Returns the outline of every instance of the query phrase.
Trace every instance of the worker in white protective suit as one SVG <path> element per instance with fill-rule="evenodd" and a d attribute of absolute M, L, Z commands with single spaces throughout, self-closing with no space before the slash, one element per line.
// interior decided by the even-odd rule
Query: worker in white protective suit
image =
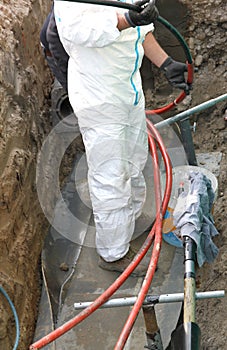
<path fill-rule="evenodd" d="M 186 68 L 185 64 L 172 60 L 159 45 L 152 34 L 154 27 L 153 22 L 158 16 L 158 12 L 155 6 L 155 0 L 146 0 L 135 3 L 143 9 L 140 13 L 112 7 L 55 0 L 54 6 L 55 18 L 60 38 L 63 45 L 69 56 L 68 71 L 68 92 L 70 102 L 77 116 L 86 151 L 88 166 L 88 182 L 96 229 L 96 248 L 100 257 L 99 266 L 107 270 L 122 272 L 132 260 L 133 254 L 130 248 L 130 241 L 133 235 L 136 219 L 140 216 L 146 196 L 146 188 L 142 172 L 146 163 L 148 151 L 144 97 L 139 70 L 144 53 L 154 64 L 162 69 L 171 84 L 182 89 L 188 90 L 189 86 L 185 83 L 184 74 Z M 134 271 L 134 275 L 139 276 L 146 274 L 146 267 L 140 264 Z"/>

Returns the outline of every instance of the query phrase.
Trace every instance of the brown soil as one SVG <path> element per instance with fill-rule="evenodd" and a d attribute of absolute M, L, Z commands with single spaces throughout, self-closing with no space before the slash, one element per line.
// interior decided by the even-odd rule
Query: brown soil
<path fill-rule="evenodd" d="M 43 0 L 2 0 L 0 7 L 0 59 L 1 63 L 0 78 L 0 96 L 1 100 L 0 121 L 0 178 L 0 283 L 6 290 L 16 307 L 20 321 L 21 333 L 19 350 L 27 349 L 33 338 L 40 292 L 40 255 L 44 238 L 49 227 L 40 207 L 36 192 L 35 172 L 38 152 L 45 136 L 50 131 L 49 104 L 49 96 L 52 78 L 42 56 L 39 43 L 39 31 L 51 3 Z M 197 68 L 191 98 L 182 103 L 173 113 L 173 115 L 180 111 L 226 93 L 227 81 L 227 54 L 226 50 L 227 8 L 226 2 L 221 0 L 180 0 L 181 5 L 186 9 L 187 16 L 182 19 L 184 30 Z M 227 165 L 226 156 L 227 124 L 226 117 L 227 103 L 223 102 L 190 118 L 192 122 L 197 120 L 196 131 L 193 135 L 196 152 L 222 152 L 222 158 L 220 167 L 218 196 L 214 208 L 215 224 L 220 234 L 214 240 L 219 249 L 219 256 L 212 265 L 206 264 L 197 271 L 197 285 L 198 291 L 226 289 L 227 259 L 226 244 L 227 238 L 226 211 L 225 207 L 227 196 Z M 227 306 L 226 298 L 197 301 L 197 322 L 202 330 L 202 350 L 225 350 L 227 322 L 226 312 Z M 15 330 L 14 320 L 10 309 L 2 294 L 0 300 L 0 349 L 11 350 L 14 342 Z M 146 91 L 147 102 L 154 108 L 156 102 L 162 103 L 162 97 Z M 158 0 L 163 7 L 168 0 Z M 178 1 L 171 1 L 172 5 L 180 6 Z"/>

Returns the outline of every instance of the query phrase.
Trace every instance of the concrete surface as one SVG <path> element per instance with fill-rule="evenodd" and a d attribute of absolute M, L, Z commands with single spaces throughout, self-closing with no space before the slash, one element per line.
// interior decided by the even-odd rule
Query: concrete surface
<path fill-rule="evenodd" d="M 40 311 L 34 340 L 38 340 L 76 315 L 79 311 L 74 310 L 74 303 L 94 300 L 115 281 L 119 274 L 102 270 L 98 266 L 98 256 L 91 243 L 94 239 L 95 232 L 92 213 L 87 201 L 83 201 L 89 206 L 84 205 L 78 196 L 70 196 L 69 201 L 72 209 L 85 215 L 84 219 L 87 223 L 87 233 L 81 237 L 81 244 L 77 244 L 59 236 L 59 233 L 51 229 L 46 241 L 43 254 L 43 271 L 44 277 L 43 292 L 40 304 Z M 120 308 L 103 309 L 97 310 L 88 318 L 58 339 L 44 348 L 46 350 L 112 350 L 115 345 L 130 311 L 130 307 L 118 307 Z M 183 292 L 184 276 L 183 249 L 174 247 L 163 242 L 157 269 L 148 294 L 154 295 Z M 135 238 L 131 243 L 134 249 L 139 249 L 146 237 L 148 228 L 154 219 L 155 212 L 153 204 L 154 192 L 152 176 L 152 167 L 149 162 L 145 170 L 147 183 L 149 191 L 143 213 L 136 223 Z M 156 305 L 155 307 L 158 324 L 160 328 L 164 350 L 167 346 L 172 332 L 175 328 L 180 314 L 181 303 Z M 126 350 L 142 350 L 146 344 L 145 327 L 142 310 L 135 323 L 125 347 Z M 129 277 L 111 298 L 137 295 L 143 281 L 142 278 Z M 203 166 L 204 158 L 208 163 L 212 163 L 212 167 L 217 173 L 221 155 L 211 155 L 212 162 L 208 156 L 198 155 L 199 165 Z M 151 248 L 144 260 L 148 261 L 151 254 Z M 72 173 L 70 181 L 75 181 Z M 81 182 L 83 189 L 85 184 Z M 175 166 L 180 165 L 175 162 Z M 68 193 L 66 189 L 66 198 Z"/>

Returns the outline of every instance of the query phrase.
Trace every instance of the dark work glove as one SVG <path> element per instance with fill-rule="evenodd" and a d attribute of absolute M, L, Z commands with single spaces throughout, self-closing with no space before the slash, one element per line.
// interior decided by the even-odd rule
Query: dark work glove
<path fill-rule="evenodd" d="M 156 7 L 155 6 L 155 0 L 150 0 L 152 1 L 146 0 L 141 0 L 143 1 L 138 1 L 133 4 L 141 7 L 141 12 L 133 11 L 135 10 L 129 10 L 126 14 L 125 12 L 125 17 L 127 21 L 130 25 L 132 27 L 147 25 L 155 21 L 159 15 L 159 13 Z M 143 5 L 148 4 L 145 6 Z"/>
<path fill-rule="evenodd" d="M 186 82 L 185 79 L 184 73 L 187 72 L 187 65 L 183 63 L 174 60 L 170 57 L 168 57 L 160 67 L 169 83 L 171 85 L 175 88 L 178 88 L 185 91 L 186 94 L 189 94 L 189 90 L 191 90 L 191 85 Z"/>

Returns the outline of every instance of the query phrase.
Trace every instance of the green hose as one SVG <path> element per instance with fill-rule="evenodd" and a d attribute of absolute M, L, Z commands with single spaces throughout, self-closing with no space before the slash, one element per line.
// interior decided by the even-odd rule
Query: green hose
<path fill-rule="evenodd" d="M 193 61 L 192 58 L 189 48 L 181 34 L 178 31 L 178 30 L 165 19 L 163 17 L 159 16 L 157 19 L 157 20 L 173 33 L 176 38 L 177 38 L 181 45 L 184 51 L 185 55 L 187 58 L 189 64 L 192 64 Z"/>

